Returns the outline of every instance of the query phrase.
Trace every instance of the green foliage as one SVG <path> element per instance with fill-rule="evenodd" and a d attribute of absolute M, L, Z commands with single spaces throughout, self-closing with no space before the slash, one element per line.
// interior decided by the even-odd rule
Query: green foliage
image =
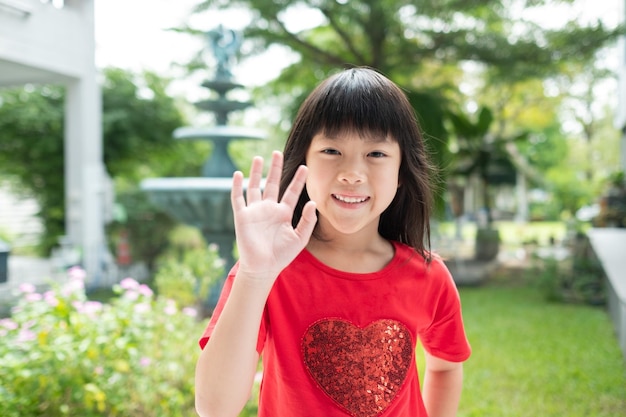
<path fill-rule="evenodd" d="M 110 250 L 115 256 L 117 249 L 115 243 L 119 241 L 122 233 L 126 233 L 130 247 L 132 260 L 144 262 L 150 272 L 154 272 L 156 259 L 168 246 L 168 235 L 177 223 L 170 215 L 157 208 L 150 202 L 146 193 L 135 189 L 117 195 L 117 201 L 119 208 L 123 213 L 122 217 L 107 226 L 108 241 L 110 242 Z"/>
<path fill-rule="evenodd" d="M 194 306 L 203 312 L 202 316 L 209 315 L 204 312 L 206 302 L 212 289 L 224 272 L 225 261 L 220 258 L 217 246 L 213 244 L 207 245 L 199 232 L 189 227 L 179 226 L 170 236 L 170 247 L 159 259 L 155 280 L 155 284 L 159 295 L 175 300 L 179 305 Z"/>
<path fill-rule="evenodd" d="M 23 87 L 1 90 L 0 98 L 0 175 L 9 176 L 16 181 L 16 189 L 35 198 L 42 210 L 37 214 L 42 220 L 45 230 L 40 246 L 43 255 L 58 243 L 58 236 L 65 234 L 64 147 L 64 113 L 65 91 L 61 86 L 52 85 L 38 86 L 27 85 Z M 192 155 L 193 151 L 183 148 L 171 138 L 173 130 L 183 124 L 182 116 L 173 99 L 165 93 L 168 81 L 146 72 L 140 76 L 117 69 L 106 69 L 104 73 L 104 80 L 102 88 L 103 114 L 103 152 L 107 170 L 113 176 L 125 176 L 136 179 L 145 174 L 147 160 L 158 166 L 171 166 L 175 164 L 162 162 L 176 160 L 178 167 L 192 168 L 200 165 L 197 154 L 192 158 L 176 158 L 181 154 Z"/>
<path fill-rule="evenodd" d="M 302 70 L 311 74 L 321 69 L 335 68 L 350 64 L 371 66 L 389 74 L 404 74 L 408 77 L 430 62 L 438 61 L 448 65 L 471 60 L 488 66 L 501 78 L 509 80 L 541 76 L 558 70 L 564 60 L 583 62 L 592 58 L 596 50 L 617 37 L 621 31 L 608 29 L 598 22 L 587 25 L 571 22 L 561 30 L 550 31 L 519 17 L 518 13 L 511 13 L 511 4 L 498 0 L 488 0 L 477 2 L 454 0 L 447 1 L 365 0 L 342 2 L 327 0 L 305 3 L 314 18 L 321 18 L 323 24 L 303 31 L 290 30 L 284 16 L 285 12 L 297 6 L 303 7 L 302 2 L 295 0 L 272 2 L 261 0 L 204 0 L 196 8 L 197 12 L 220 8 L 242 7 L 251 11 L 253 19 L 246 27 L 244 36 L 254 43 L 253 53 L 275 44 L 284 45 L 302 56 Z M 522 1 L 514 4 L 519 9 L 544 5 L 548 1 Z"/>
<path fill-rule="evenodd" d="M 486 212 L 487 224 L 492 223 L 490 188 L 494 183 L 505 183 L 514 184 L 516 170 L 506 149 L 507 144 L 516 142 L 526 137 L 526 133 L 518 134 L 514 137 L 496 136 L 490 133 L 494 119 L 493 111 L 488 107 L 482 105 L 473 122 L 468 115 L 461 111 L 449 111 L 448 116 L 452 127 L 451 131 L 454 137 L 455 156 L 450 175 L 469 178 L 473 176 L 480 178 L 482 190 L 482 199 L 481 203 Z"/>
<path fill-rule="evenodd" d="M 15 182 L 13 189 L 20 190 L 24 195 L 33 196 L 42 208 L 38 214 L 46 230 L 41 245 L 45 250 L 55 245 L 58 236 L 64 234 L 64 146 L 62 138 L 63 130 L 64 90 L 57 86 L 35 87 L 28 85 L 21 88 L 5 90 L 0 93 L 0 165 L 0 174 L 10 176 Z"/>
<path fill-rule="evenodd" d="M 410 91 L 437 91 L 442 96 L 459 97 L 461 65 L 469 62 L 486 74 L 490 84 L 512 84 L 534 79 L 544 79 L 560 73 L 568 62 L 582 65 L 593 60 L 597 51 L 613 42 L 622 33 L 622 28 L 608 28 L 599 22 L 581 23 L 573 21 L 558 29 L 548 30 L 521 15 L 522 9 L 537 10 L 552 3 L 547 0 L 531 1 L 522 0 L 513 4 L 499 0 L 472 2 L 460 1 L 355 0 L 348 2 L 329 0 L 303 2 L 296 0 L 269 2 L 262 0 L 203 0 L 195 9 L 196 13 L 206 13 L 216 9 L 241 8 L 249 11 L 252 20 L 245 26 L 244 37 L 248 44 L 241 56 L 246 57 L 265 51 L 271 46 L 283 47 L 299 57 L 299 61 L 287 67 L 271 86 L 274 94 L 287 93 L 296 104 L 322 79 L 337 69 L 354 65 L 374 67 Z M 290 25 L 293 12 L 319 23 L 303 29 Z M 567 8 L 567 2 L 561 2 L 561 7 Z"/>
<path fill-rule="evenodd" d="M 623 33 L 624 27 L 609 28 L 599 21 L 570 21 L 549 30 L 526 16 L 549 13 L 554 4 L 548 0 L 505 2 L 498 0 L 467 2 L 456 0 L 439 2 L 395 0 L 338 2 L 333 0 L 302 2 L 295 0 L 272 2 L 261 0 L 203 0 L 196 8 L 196 14 L 236 7 L 248 10 L 251 18 L 244 31 L 245 44 L 240 55 L 244 58 L 277 46 L 292 53 L 296 62 L 284 68 L 277 79 L 259 88 L 258 95 L 267 98 L 285 97 L 283 120 L 292 120 L 299 105 L 313 87 L 333 72 L 353 65 L 375 67 L 404 88 L 419 116 L 441 174 L 437 186 L 437 212 L 441 214 L 446 177 L 456 162 L 467 163 L 467 155 L 461 155 L 446 147 L 454 136 L 455 114 L 473 115 L 472 108 L 489 108 L 493 121 L 481 137 L 508 138 L 506 146 L 482 146 L 471 159 L 477 171 L 486 166 L 484 159 L 491 159 L 488 179 L 494 184 L 509 184 L 515 180 L 515 169 L 523 173 L 533 184 L 557 193 L 556 201 L 572 188 L 565 184 L 551 184 L 544 172 L 554 166 L 548 159 L 563 165 L 561 121 L 557 119 L 564 97 L 573 92 L 572 86 L 583 68 L 593 67 L 598 54 Z M 533 144 L 519 149 L 529 137 L 546 135 L 560 143 L 550 149 L 549 158 L 542 158 L 546 146 Z M 318 23 L 305 27 L 292 25 L 291 17 L 296 13 Z M 576 199 L 576 208 L 568 201 L 566 207 L 574 211 L 589 194 L 585 193 Z M 558 6 L 566 12 L 578 1 L 559 2 Z M 473 127 L 482 128 L 488 120 L 479 116 Z M 558 214 L 564 209 L 557 204 L 550 209 Z M 484 191 L 485 204 L 489 204 L 490 193 Z M 592 80 L 608 77 L 605 71 L 598 76 Z M 578 179 L 571 177 L 571 183 L 579 183 Z"/>
<path fill-rule="evenodd" d="M 203 328 L 196 320 L 196 310 L 188 307 L 182 309 L 174 301 L 161 297 L 155 298 L 150 288 L 128 277 L 113 288 L 117 295 L 107 304 L 88 300 L 84 291 L 84 272 L 75 268 L 69 271 L 69 279 L 62 285 L 54 285 L 53 289 L 42 294 L 36 292 L 33 286 L 25 284 L 20 287 L 21 297 L 10 318 L 0 319 L 0 400 L 3 416 L 10 417 L 49 416 L 164 416 L 173 417 L 194 415 L 193 374 L 198 351 L 197 340 Z"/>
<path fill-rule="evenodd" d="M 105 79 L 102 85 L 103 115 L 103 140 L 105 165 L 113 177 L 124 177 L 139 180 L 151 174 L 172 175 L 163 171 L 174 170 L 177 175 L 197 175 L 202 162 L 198 155 L 198 148 L 187 143 L 183 144 L 172 139 L 173 131 L 185 123 L 176 101 L 165 91 L 170 81 L 150 72 L 145 72 L 140 75 L 131 73 L 121 69 L 108 68 L 103 71 Z"/>
<path fill-rule="evenodd" d="M 424 133 L 425 143 L 434 166 L 440 168 L 435 174 L 432 182 L 434 186 L 435 202 L 435 214 L 439 217 L 443 217 L 445 210 L 444 194 L 446 177 L 448 173 L 443 167 L 447 167 L 451 161 L 451 156 L 448 146 L 448 133 L 444 125 L 445 114 L 444 99 L 438 96 L 434 92 L 428 93 L 413 91 L 406 91 L 407 97 L 413 108 L 415 109 L 421 129 Z"/>
<path fill-rule="evenodd" d="M 566 257 L 558 257 L 550 253 L 544 254 L 540 249 L 531 254 L 532 258 L 532 264 L 527 273 L 531 282 L 544 293 L 546 300 L 573 303 L 585 303 L 593 305 L 604 305 L 606 301 L 606 295 L 603 283 L 603 272 L 602 267 L 597 260 L 591 254 L 588 240 L 583 233 L 578 233 L 570 245 L 571 254 Z"/>

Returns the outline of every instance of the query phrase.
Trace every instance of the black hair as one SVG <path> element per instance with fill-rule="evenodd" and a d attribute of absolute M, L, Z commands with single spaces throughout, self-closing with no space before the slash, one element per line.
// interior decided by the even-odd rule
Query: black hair
<path fill-rule="evenodd" d="M 371 68 L 359 67 L 345 70 L 329 77 L 316 87 L 301 105 L 289 134 L 284 151 L 284 163 L 280 191 L 281 197 L 299 166 L 306 163 L 305 157 L 314 136 L 320 132 L 329 137 L 334 137 L 346 131 L 356 131 L 363 137 L 389 137 L 398 143 L 402 155 L 399 176 L 400 185 L 392 202 L 381 215 L 378 230 L 382 237 L 401 242 L 413 247 L 426 259 L 430 259 L 430 225 L 429 220 L 432 208 L 431 176 L 434 172 L 426 151 L 422 133 L 414 111 L 405 94 L 395 83 Z M 303 206 L 310 198 L 304 189 L 295 210 L 292 222 L 295 227 L 301 216 Z"/>

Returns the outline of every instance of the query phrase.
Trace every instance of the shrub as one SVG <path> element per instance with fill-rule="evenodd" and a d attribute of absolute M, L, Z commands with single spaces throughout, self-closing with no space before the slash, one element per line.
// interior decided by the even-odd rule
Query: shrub
<path fill-rule="evenodd" d="M 558 258 L 554 256 L 539 256 L 537 253 L 533 254 L 533 263 L 529 273 L 533 280 L 544 293 L 548 301 L 572 302 L 576 303 L 581 302 L 593 305 L 602 305 L 606 303 L 606 294 L 603 285 L 603 269 L 597 260 L 593 257 L 587 237 L 583 234 L 578 234 L 570 248 L 571 253 L 564 257 Z"/>
<path fill-rule="evenodd" d="M 125 279 L 113 289 L 117 295 L 106 304 L 89 300 L 84 292 L 84 271 L 73 267 L 65 284 L 53 284 L 52 290 L 38 294 L 32 285 L 27 284 L 20 286 L 21 296 L 10 318 L 0 319 L 0 401 L 3 417 L 32 416 L 164 416 L 173 417 L 194 415 L 194 368 L 198 352 L 197 340 L 204 327 L 196 319 L 196 310 L 188 307 L 180 309 L 175 302 L 164 297 L 155 298 L 150 288 L 130 278 Z"/>
<path fill-rule="evenodd" d="M 225 262 L 220 256 L 217 244 L 207 244 L 201 234 L 196 230 L 185 227 L 179 227 L 170 234 L 170 248 L 157 259 L 157 269 L 155 277 L 155 285 L 159 296 L 175 300 L 179 305 L 188 306 L 193 306 L 199 309 L 201 317 L 208 317 L 210 308 L 207 302 L 211 291 L 218 291 L 222 288 L 215 288 L 220 278 L 224 275 Z"/>

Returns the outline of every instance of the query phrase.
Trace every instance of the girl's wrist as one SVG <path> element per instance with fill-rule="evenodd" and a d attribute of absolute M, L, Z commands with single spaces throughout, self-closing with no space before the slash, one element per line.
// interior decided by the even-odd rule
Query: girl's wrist
<path fill-rule="evenodd" d="M 251 291 L 265 291 L 269 293 L 278 274 L 271 271 L 264 271 L 256 269 L 252 270 L 248 269 L 240 264 L 236 275 L 234 283 L 240 285 L 244 289 Z"/>

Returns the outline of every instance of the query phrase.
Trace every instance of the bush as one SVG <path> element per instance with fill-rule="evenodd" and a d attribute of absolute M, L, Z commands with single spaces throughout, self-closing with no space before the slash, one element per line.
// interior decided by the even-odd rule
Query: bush
<path fill-rule="evenodd" d="M 554 301 L 576 303 L 582 302 L 592 305 L 604 305 L 606 301 L 606 294 L 603 285 L 603 270 L 598 261 L 591 255 L 591 251 L 587 237 L 583 234 L 578 234 L 570 248 L 571 253 L 564 258 L 558 258 L 554 256 L 539 256 L 537 253 L 533 254 L 533 264 L 529 272 L 531 278 L 544 293 L 548 301 Z"/>
<path fill-rule="evenodd" d="M 21 297 L 10 318 L 0 319 L 0 401 L 3 417 L 32 416 L 164 416 L 173 417 L 194 415 L 194 369 L 198 352 L 197 340 L 204 327 L 196 319 L 196 310 L 188 307 L 181 310 L 174 301 L 161 297 L 155 298 L 150 288 L 130 278 L 125 279 L 113 289 L 117 295 L 106 304 L 87 299 L 84 288 L 84 272 L 76 267 L 69 271 L 68 281 L 44 293 L 37 293 L 32 285 L 26 284 L 20 287 Z"/>
<path fill-rule="evenodd" d="M 175 300 L 179 305 L 188 306 L 193 306 L 199 309 L 201 317 L 208 317 L 209 311 L 208 298 L 212 291 L 218 291 L 222 288 L 215 288 L 220 278 L 224 275 L 225 261 L 219 256 L 219 247 L 215 244 L 208 244 L 197 230 L 189 227 L 178 227 L 173 230 L 169 237 L 170 247 L 157 260 L 157 271 L 155 277 L 155 286 L 159 295 Z"/>

